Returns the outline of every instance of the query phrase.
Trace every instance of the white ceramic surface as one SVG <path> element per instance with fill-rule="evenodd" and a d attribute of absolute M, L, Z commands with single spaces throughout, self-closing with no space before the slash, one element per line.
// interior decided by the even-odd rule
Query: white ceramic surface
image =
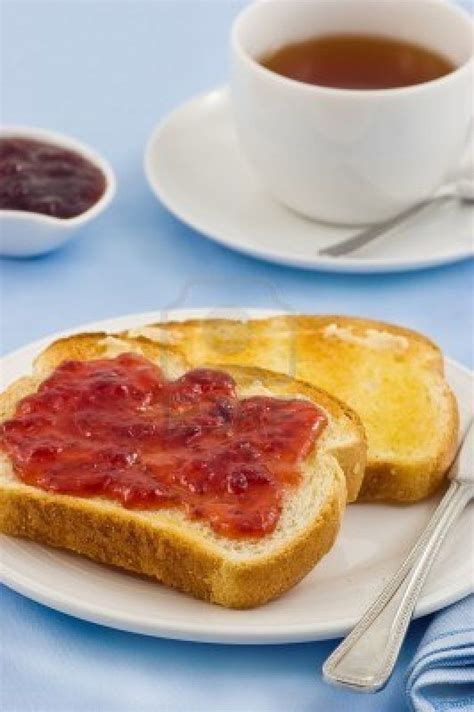
<path fill-rule="evenodd" d="M 228 610 L 202 602 L 153 582 L 93 563 L 84 558 L 17 539 L 0 536 L 0 572 L 2 581 L 8 586 L 27 596 L 48 606 L 80 618 L 116 628 L 157 636 L 188 640 L 233 643 L 278 643 L 331 638 L 344 634 L 353 626 L 367 605 L 401 561 L 426 523 L 438 500 L 434 499 L 404 507 L 382 504 L 356 504 L 348 507 L 337 543 L 321 564 L 296 587 L 279 599 L 258 609 L 247 611 Z M 460 598 L 473 589 L 473 553 L 467 542 L 471 541 L 473 508 L 466 511 L 443 548 L 426 584 L 416 610 L 417 616 L 436 610 Z M 119 330 L 159 320 L 204 317 L 218 311 L 206 309 L 140 314 L 80 326 L 77 330 Z M 448 360 L 447 376 L 458 398 L 464 423 L 470 415 L 473 374 L 458 364 Z M 1 366 L 5 383 L 28 371 L 35 355 L 53 336 L 20 349 L 2 359 Z M 261 317 L 270 312 L 246 309 L 238 311 L 238 316 Z M 220 315 L 232 316 L 233 312 L 220 311 Z"/>
<path fill-rule="evenodd" d="M 77 140 L 49 130 L 20 126 L 7 126 L 0 129 L 0 137 L 22 137 L 54 144 L 77 152 L 99 168 L 105 176 L 106 186 L 104 193 L 91 207 L 76 217 L 66 219 L 32 212 L 13 210 L 0 210 L 0 255 L 10 257 L 29 257 L 52 251 L 71 239 L 84 225 L 96 217 L 108 206 L 115 194 L 116 182 L 112 168 L 106 160 L 90 148 Z"/>
<path fill-rule="evenodd" d="M 352 235 L 355 228 L 342 228 L 309 220 L 286 208 L 270 196 L 245 160 L 235 130 L 228 89 L 219 89 L 193 99 L 177 109 L 158 125 L 151 137 L 145 152 L 145 169 L 151 188 L 160 200 L 179 218 L 205 235 L 224 245 L 249 255 L 296 267 L 338 272 L 386 272 L 417 269 L 462 260 L 474 253 L 474 206 L 454 204 L 423 215 L 374 242 L 356 255 L 334 258 L 319 256 L 320 250 Z"/>
<path fill-rule="evenodd" d="M 426 198 L 442 183 L 465 149 L 471 128 L 474 35 L 472 21 L 466 12 L 443 0 L 318 0 L 311 2 L 304 0 L 268 0 L 246 7 L 235 21 L 232 34 L 232 94 L 240 140 L 248 158 L 270 192 L 284 204 L 311 218 L 342 224 L 364 224 L 381 221 Z M 315 86 L 286 78 L 263 67 L 256 60 L 282 45 L 314 36 L 343 33 L 386 35 L 427 46 L 449 58 L 457 69 L 434 81 L 397 89 L 356 91 Z"/>

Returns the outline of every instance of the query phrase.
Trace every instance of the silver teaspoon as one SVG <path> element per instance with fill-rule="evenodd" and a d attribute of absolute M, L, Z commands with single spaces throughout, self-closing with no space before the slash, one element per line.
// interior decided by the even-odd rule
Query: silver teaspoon
<path fill-rule="evenodd" d="M 440 193 L 428 199 L 409 208 L 391 219 L 362 230 L 351 237 L 319 251 L 318 255 L 336 257 L 352 253 L 368 244 L 408 220 L 423 212 L 445 203 L 455 200 L 468 203 L 474 202 L 474 180 L 465 178 L 452 185 L 447 187 Z"/>
<path fill-rule="evenodd" d="M 474 495 L 474 425 L 472 422 L 450 473 L 451 484 L 423 533 L 401 566 L 351 632 L 338 646 L 323 665 L 323 678 L 332 683 L 347 686 L 360 691 L 375 692 L 386 684 L 393 670 L 415 606 L 428 573 L 449 530 Z"/>

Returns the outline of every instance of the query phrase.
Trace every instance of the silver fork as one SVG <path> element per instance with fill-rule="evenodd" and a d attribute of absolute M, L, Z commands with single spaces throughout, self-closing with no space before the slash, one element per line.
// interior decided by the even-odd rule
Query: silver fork
<path fill-rule="evenodd" d="M 329 682 L 346 686 L 361 691 L 374 692 L 384 686 L 392 673 L 414 609 L 423 585 L 440 548 L 449 530 L 474 495 L 474 425 L 472 421 L 450 472 L 451 484 L 427 526 L 401 566 L 351 632 L 332 653 L 323 665 L 323 676 Z"/>

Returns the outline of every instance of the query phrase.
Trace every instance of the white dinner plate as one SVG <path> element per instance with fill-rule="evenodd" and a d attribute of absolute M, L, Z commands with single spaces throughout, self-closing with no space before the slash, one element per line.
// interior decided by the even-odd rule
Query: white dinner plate
<path fill-rule="evenodd" d="M 345 634 L 356 622 L 367 605 L 398 566 L 427 522 L 440 497 L 407 506 L 380 504 L 355 504 L 348 507 L 339 537 L 333 549 L 301 583 L 280 598 L 260 608 L 244 611 L 230 610 L 203 602 L 149 580 L 92 562 L 84 558 L 27 541 L 0 536 L 1 578 L 7 586 L 36 601 L 73 616 L 119 629 L 174 639 L 229 643 L 282 643 L 332 638 Z M 472 509 L 465 512 L 446 542 L 424 588 L 416 610 L 416 617 L 434 611 L 461 598 L 473 590 L 472 531 Z M 22 348 L 0 360 L 3 385 L 28 372 L 33 358 L 57 334 L 49 338 Z M 458 398 L 464 426 L 469 416 L 473 383 L 472 372 L 453 361 L 447 361 L 447 377 Z M 85 325 L 72 331 L 97 330 L 117 330 L 160 320 L 164 313 L 155 312 L 124 317 Z M 209 314 L 209 310 L 180 310 L 165 314 L 168 319 L 194 318 Z M 247 309 L 247 316 L 264 316 L 270 313 Z M 232 316 L 232 312 L 222 310 L 220 316 Z"/>
<path fill-rule="evenodd" d="M 224 88 L 197 97 L 172 112 L 153 132 L 145 151 L 145 172 L 153 192 L 172 213 L 196 230 L 223 245 L 254 257 L 301 268 L 338 272 L 366 273 L 413 270 L 462 260 L 473 254 L 474 207 L 453 202 L 421 215 L 396 232 L 375 241 L 355 256 L 332 258 L 318 255 L 319 250 L 354 234 L 354 228 L 340 227 L 315 222 L 298 215 L 277 202 L 268 194 L 248 165 L 241 151 L 234 126 L 229 91 Z"/>

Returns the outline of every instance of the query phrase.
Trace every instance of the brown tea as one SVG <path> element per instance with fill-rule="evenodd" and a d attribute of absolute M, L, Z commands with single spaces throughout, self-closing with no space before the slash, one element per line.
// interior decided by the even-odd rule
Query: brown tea
<path fill-rule="evenodd" d="M 449 73 L 456 68 L 447 58 L 428 48 L 388 37 L 367 35 L 344 35 L 340 34 L 317 37 L 286 45 L 262 58 L 260 62 L 263 66 L 283 76 L 306 83 L 329 87 L 360 90 L 372 90 L 404 87 L 431 81 Z"/>

